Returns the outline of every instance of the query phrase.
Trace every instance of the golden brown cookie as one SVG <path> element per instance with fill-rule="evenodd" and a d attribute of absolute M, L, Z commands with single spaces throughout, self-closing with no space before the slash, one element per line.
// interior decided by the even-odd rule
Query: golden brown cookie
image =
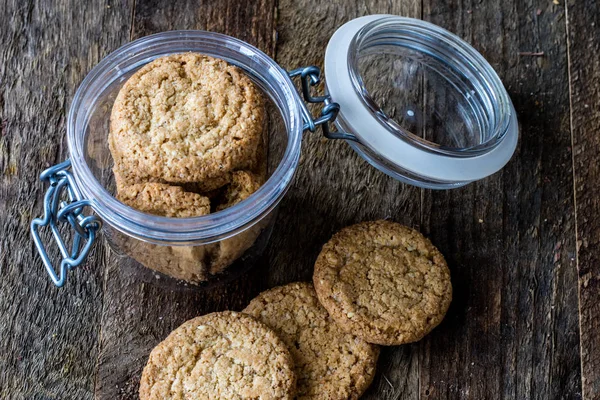
<path fill-rule="evenodd" d="M 140 211 L 147 213 L 161 216 L 181 218 L 206 215 L 210 213 L 210 200 L 206 197 L 199 194 L 184 191 L 182 187 L 172 186 L 166 184 L 154 183 L 143 183 L 120 188 L 117 197 L 118 200 Z"/>
<path fill-rule="evenodd" d="M 319 399 L 358 399 L 373 381 L 379 350 L 378 346 L 370 344 L 357 337 L 342 330 L 331 318 L 318 300 L 312 283 L 298 282 L 267 290 L 251 301 L 244 311 L 272 328 L 284 342 L 292 355 L 296 367 L 298 400 Z"/>
<path fill-rule="evenodd" d="M 412 229 L 390 221 L 381 220 L 372 222 L 364 222 L 342 229 L 324 246 L 316 261 L 313 279 L 319 300 L 342 328 L 359 336 L 369 342 L 384 345 L 398 345 L 419 340 L 441 322 L 451 302 L 452 290 L 449 270 L 442 254 L 420 233 Z"/>
<path fill-rule="evenodd" d="M 265 225 L 262 221 L 244 231 L 236 235 L 221 241 L 213 248 L 210 258 L 210 274 L 218 274 L 224 270 L 247 251 L 255 242 Z M 220 211 L 224 209 L 232 206 L 244 200 L 260 188 L 264 181 L 264 179 L 258 175 L 245 171 L 237 171 L 232 174 L 232 181 L 228 184 L 219 198 L 216 205 L 216 211 Z"/>
<path fill-rule="evenodd" d="M 182 280 L 194 284 L 198 284 L 208 280 L 210 267 L 209 264 L 210 255 L 214 249 L 214 244 L 201 245 L 195 246 L 177 246 L 159 245 L 142 241 L 138 239 L 123 235 L 118 232 L 113 232 L 111 239 L 111 243 L 115 244 L 119 250 L 128 255 L 147 268 L 164 274 L 176 279 Z"/>
<path fill-rule="evenodd" d="M 146 267 L 178 279 L 196 284 L 207 280 L 210 275 L 221 273 L 252 246 L 268 221 L 264 220 L 244 231 L 215 243 L 193 246 L 176 246 L 158 245 L 120 236 L 115 238 L 121 250 Z M 170 217 L 192 217 L 210 214 L 210 200 L 202 195 L 185 191 L 182 187 L 156 183 L 134 184 L 120 188 L 117 197 L 122 202 L 141 211 L 151 214 Z M 240 171 L 234 173 L 232 183 L 226 187 L 220 197 L 227 202 L 226 208 L 245 199 L 260 186 L 260 178 L 251 173 Z"/>
<path fill-rule="evenodd" d="M 115 164 L 114 169 L 118 185 L 123 186 L 145 182 L 180 183 L 195 182 L 206 192 L 227 184 L 235 170 L 252 169 L 256 166 L 259 149 L 263 144 L 264 106 L 260 92 L 242 71 L 222 60 L 195 53 L 182 53 L 159 58 L 146 65 L 129 78 L 118 94 L 112 109 L 109 139 L 109 145 Z"/>
<path fill-rule="evenodd" d="M 226 187 L 216 208 L 217 212 L 230 207 L 244 200 L 259 189 L 264 182 L 264 179 L 258 175 L 247 171 L 237 171 L 232 174 L 231 182 Z"/>
<path fill-rule="evenodd" d="M 172 277 L 194 283 L 205 281 L 210 268 L 207 264 L 211 254 L 216 250 L 216 244 L 193 246 L 176 246 L 158 245 L 141 241 L 137 239 L 119 235 L 113 235 L 113 242 L 118 243 L 119 248 L 144 266 Z M 157 183 L 145 183 L 120 188 L 116 197 L 122 202 L 143 212 L 161 216 L 181 218 L 206 215 L 210 213 L 210 202 L 208 198 L 196 193 L 187 192 L 181 187 Z"/>
<path fill-rule="evenodd" d="M 152 350 L 148 362 L 143 371 L 139 390 L 140 400 L 187 399 L 293 399 L 295 392 L 295 376 L 292 358 L 284 344 L 270 328 L 246 314 L 226 311 L 198 317 L 186 322 L 174 331 L 162 342 Z"/>

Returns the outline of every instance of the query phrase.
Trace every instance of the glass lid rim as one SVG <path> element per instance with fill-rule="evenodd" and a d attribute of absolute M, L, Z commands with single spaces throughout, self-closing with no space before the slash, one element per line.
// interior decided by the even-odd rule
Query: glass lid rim
<path fill-rule="evenodd" d="M 453 157 L 472 157 L 490 150 L 499 144 L 503 139 L 510 124 L 510 101 L 502 82 L 496 72 L 480 53 L 469 44 L 454 34 L 434 24 L 422 20 L 396 16 L 384 16 L 379 19 L 371 21 L 362 27 L 351 40 L 350 45 L 351 49 L 348 53 L 348 64 L 354 87 L 364 104 L 369 107 L 385 127 L 393 133 L 407 139 L 424 150 Z M 505 117 L 499 122 L 494 121 L 494 131 L 487 140 L 474 146 L 463 148 L 456 148 L 444 146 L 421 137 L 414 133 L 401 127 L 392 125 L 382 116 L 383 110 L 371 97 L 363 82 L 362 77 L 358 69 L 357 54 L 363 42 L 374 29 L 388 22 L 410 30 L 412 34 L 418 33 L 423 37 L 433 37 L 444 43 L 450 43 L 460 47 L 459 55 L 468 56 L 468 61 L 476 65 L 475 69 L 481 75 L 485 74 L 482 81 L 491 86 L 492 94 L 497 96 L 495 105 L 501 108 L 498 114 Z"/>
<path fill-rule="evenodd" d="M 245 41 L 223 34 L 199 30 L 175 30 L 148 35 L 125 44 L 109 54 L 93 67 L 79 86 L 71 103 L 67 123 L 67 141 L 75 179 L 84 196 L 92 201 L 94 210 L 106 222 L 114 228 L 128 235 L 152 242 L 181 242 L 217 240 L 237 230 L 243 230 L 255 223 L 275 207 L 286 192 L 299 162 L 303 125 L 298 93 L 286 72 L 268 55 Z M 192 42 L 206 46 L 222 45 L 244 57 L 262 63 L 285 96 L 277 105 L 286 125 L 287 141 L 285 151 L 276 169 L 264 184 L 247 199 L 222 211 L 203 216 L 187 218 L 172 218 L 148 214 L 134 209 L 118 201 L 94 176 L 85 159 L 85 131 L 89 123 L 89 115 L 78 119 L 78 113 L 84 113 L 87 101 L 97 102 L 99 95 L 89 98 L 94 91 L 101 93 L 107 86 L 106 79 L 120 69 L 120 64 L 134 58 L 126 54 L 141 47 L 140 54 L 151 51 L 152 46 L 182 45 Z M 176 50 L 147 56 L 147 63 L 154 57 L 188 51 L 204 52 L 198 49 Z M 142 61 L 129 65 L 129 70 L 138 67 Z M 260 74 L 261 79 L 266 80 L 268 76 Z M 115 82 L 119 77 L 114 77 L 111 82 Z"/>
<path fill-rule="evenodd" d="M 484 178 L 500 170 L 510 159 L 515 150 L 518 139 L 518 123 L 513 105 L 500 79 L 491 66 L 473 47 L 454 34 L 432 23 L 412 18 L 384 14 L 365 16 L 349 21 L 337 30 L 329 41 L 325 56 L 325 72 L 327 89 L 333 101 L 340 104 L 340 116 L 344 118 L 348 124 L 350 133 L 354 134 L 362 145 L 366 146 L 402 170 L 412 171 L 424 177 L 441 181 L 472 181 Z M 361 97 L 352 81 L 351 66 L 349 59 L 351 44 L 365 27 L 381 26 L 388 23 L 404 25 L 406 27 L 419 27 L 416 31 L 429 38 L 433 35 L 442 35 L 440 39 L 450 44 L 458 43 L 474 55 L 476 60 L 488 68 L 491 78 L 495 83 L 493 92 L 502 102 L 501 111 L 503 120 L 504 132 L 498 136 L 498 143 L 482 151 L 472 151 L 449 152 L 445 149 L 427 148 L 417 141 L 408 136 L 403 137 L 392 131 L 377 118 Z"/>

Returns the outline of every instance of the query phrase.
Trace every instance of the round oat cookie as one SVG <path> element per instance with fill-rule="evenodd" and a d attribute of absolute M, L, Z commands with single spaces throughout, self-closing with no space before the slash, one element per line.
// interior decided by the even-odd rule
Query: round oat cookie
<path fill-rule="evenodd" d="M 449 270 L 443 256 L 425 237 L 415 230 L 390 221 L 381 220 L 372 222 L 364 222 L 342 229 L 324 246 L 316 261 L 313 279 L 319 300 L 342 328 L 359 336 L 369 342 L 384 345 L 398 345 L 418 341 L 441 322 L 451 302 L 452 290 Z"/>
<path fill-rule="evenodd" d="M 260 91 L 240 69 L 222 60 L 196 53 L 181 53 L 158 58 L 146 65 L 129 78 L 118 94 L 113 106 L 110 124 L 109 145 L 114 161 L 114 171 L 121 186 L 144 182 L 179 183 L 196 182 L 204 192 L 218 188 L 229 182 L 231 173 L 236 170 L 253 169 L 258 162 L 256 158 L 263 140 L 264 105 Z"/>
<path fill-rule="evenodd" d="M 268 290 L 253 299 L 243 312 L 250 314 L 273 329 L 288 347 L 294 360 L 298 380 L 297 387 L 297 399 L 358 399 L 372 382 L 379 353 L 379 347 L 368 343 L 352 334 L 345 332 L 334 322 L 318 300 L 312 284 L 298 282 Z"/>
<path fill-rule="evenodd" d="M 140 400 L 165 399 L 293 399 L 295 392 L 295 376 L 292 358 L 282 341 L 266 325 L 243 313 L 224 311 L 201 316 L 186 322 L 174 331 L 162 342 L 153 349 L 142 374 L 139 392 Z"/>
<path fill-rule="evenodd" d="M 206 215 L 210 213 L 210 200 L 206 197 L 196 193 L 187 192 L 181 187 L 157 183 L 143 183 L 120 188 L 117 197 L 118 200 L 140 211 L 151 214 L 169 217 L 183 218 Z"/>

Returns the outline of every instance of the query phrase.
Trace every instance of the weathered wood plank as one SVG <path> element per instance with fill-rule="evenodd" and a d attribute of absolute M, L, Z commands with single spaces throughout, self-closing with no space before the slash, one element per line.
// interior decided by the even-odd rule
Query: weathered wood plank
<path fill-rule="evenodd" d="M 420 189 L 403 185 L 373 168 L 358 156 L 346 143 L 331 141 L 322 138 L 320 132 L 306 134 L 303 140 L 302 160 L 293 186 L 281 205 L 280 214 L 267 254 L 269 268 L 269 287 L 297 280 L 311 280 L 314 262 L 323 245 L 334 232 L 349 224 L 371 219 L 388 218 L 418 228 L 420 209 Z M 322 65 L 327 42 L 336 29 L 349 20 L 363 15 L 385 13 L 417 17 L 421 15 L 420 1 L 354 1 L 326 2 L 315 0 L 281 0 L 279 4 L 277 60 L 283 67 L 290 69 L 307 65 Z M 384 349 L 378 366 L 379 373 L 365 398 L 376 399 L 418 399 L 418 363 L 415 345 Z"/>
<path fill-rule="evenodd" d="M 70 274 L 68 285 L 60 290 L 55 288 L 48 277 L 29 237 L 29 223 L 33 216 L 42 215 L 42 200 L 46 187 L 37 179 L 41 170 L 66 158 L 64 141 L 66 113 L 74 93 L 83 77 L 102 57 L 125 41 L 128 36 L 131 10 L 128 0 L 115 4 L 106 1 L 88 2 L 61 0 L 47 2 L 0 1 L 0 141 L 0 293 L 0 353 L 0 398 L 7 399 L 92 399 L 93 392 L 102 296 L 102 270 L 96 267 L 105 259 L 100 245 L 85 266 Z"/>
<path fill-rule="evenodd" d="M 0 398 L 91 398 L 94 392 L 94 365 L 98 357 L 97 398 L 136 398 L 139 374 L 151 348 L 184 320 L 210 311 L 241 308 L 262 288 L 300 279 L 309 280 L 319 247 L 340 227 L 362 220 L 387 217 L 425 230 L 448 257 L 455 286 L 455 300 L 444 324 L 423 341 L 414 345 L 383 349 L 377 378 L 366 398 L 579 398 L 580 383 L 574 231 L 565 20 L 563 9 L 541 0 L 490 2 L 463 1 L 457 2 L 421 1 L 324 3 L 316 1 L 279 1 L 277 60 L 287 68 L 321 63 L 328 36 L 345 21 L 363 14 L 388 13 L 424 17 L 465 37 L 491 61 L 506 83 L 520 115 L 523 137 L 516 157 L 503 172 L 480 183 L 453 192 L 433 192 L 405 187 L 371 168 L 342 143 L 322 140 L 318 133 L 305 136 L 302 162 L 293 188 L 283 202 L 273 238 L 260 266 L 249 274 L 223 288 L 205 292 L 178 292 L 142 283 L 131 273 L 130 266 L 100 245 L 83 271 L 74 272 L 66 288 L 54 290 L 29 242 L 28 225 L 32 215 L 40 214 L 43 188 L 36 178 L 40 169 L 63 158 L 64 113 L 80 80 L 102 57 L 128 39 L 168 29 L 197 28 L 224 32 L 248 40 L 274 56 L 274 0 L 241 5 L 234 1 L 209 3 L 137 1 L 132 30 L 130 2 L 87 4 L 67 0 L 50 4 L 4 2 L 0 28 L 0 227 L 0 312 L 5 318 L 0 331 Z M 599 76 L 597 31 L 600 6 L 593 0 L 584 5 L 573 2 L 569 5 L 574 154 L 578 221 L 583 373 L 585 398 L 599 397 L 598 273 L 600 230 L 598 194 L 598 115 L 592 112 L 600 101 L 595 77 Z M 518 51 L 544 51 L 544 58 L 518 58 Z"/>
<path fill-rule="evenodd" d="M 596 1 L 577 2 L 570 0 L 567 4 L 568 13 L 571 97 L 572 128 L 574 151 L 575 191 L 578 259 L 582 373 L 583 394 L 585 399 L 600 399 L 600 163 L 597 158 L 600 153 L 600 57 L 600 2 Z"/>
<path fill-rule="evenodd" d="M 497 2 L 425 0 L 424 18 L 455 32 L 474 45 L 490 62 L 501 76 L 515 104 L 521 124 L 521 140 L 514 158 L 503 171 L 483 181 L 455 191 L 424 193 L 423 227 L 447 257 L 453 276 L 455 297 L 446 321 L 421 343 L 420 382 L 421 397 L 438 399 L 497 398 L 534 399 L 579 398 L 580 383 L 574 229 L 575 225 L 572 186 L 566 34 L 564 7 L 558 7 L 545 0 L 512 0 Z M 544 52 L 544 57 L 519 56 L 519 52 Z"/>
<path fill-rule="evenodd" d="M 106 263 L 104 305 L 102 315 L 101 352 L 99 359 L 96 399 L 136 399 L 141 371 L 152 348 L 185 320 L 214 311 L 228 309 L 241 310 L 264 286 L 264 267 L 258 266 L 248 274 L 224 286 L 206 290 L 174 290 L 140 281 L 137 268 L 131 260 L 120 259 L 111 254 Z M 275 0 L 260 0 L 246 3 L 233 0 L 205 3 L 191 0 L 177 2 L 165 1 L 143 1 L 137 0 L 133 17 L 132 39 L 161 31 L 177 29 L 199 29 L 220 32 L 234 36 L 253 44 L 269 54 L 274 55 L 274 32 Z"/>

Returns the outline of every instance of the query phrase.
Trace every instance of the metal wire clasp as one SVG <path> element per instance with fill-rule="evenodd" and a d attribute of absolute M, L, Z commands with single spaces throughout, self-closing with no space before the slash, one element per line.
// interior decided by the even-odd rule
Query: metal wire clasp
<path fill-rule="evenodd" d="M 325 103 L 318 118 L 313 118 L 305 103 L 301 103 L 303 116 L 305 122 L 304 126 L 304 130 L 315 132 L 317 126 L 321 126 L 324 136 L 330 139 L 338 139 L 358 141 L 354 135 L 343 132 L 331 132 L 328 124 L 334 122 L 337 117 L 340 108 L 339 104 L 332 102 L 328 95 L 320 96 L 311 96 L 311 87 L 319 84 L 321 72 L 319 68 L 315 66 L 308 66 L 295 69 L 287 73 L 292 78 L 300 75 L 302 88 L 302 94 L 305 101 L 309 103 Z"/>
<path fill-rule="evenodd" d="M 84 208 L 90 206 L 90 200 L 83 199 L 74 182 L 73 176 L 69 170 L 71 164 L 70 159 L 49 168 L 42 172 L 39 179 L 51 183 L 44 197 L 44 217 L 32 220 L 30 229 L 32 237 L 48 273 L 55 285 L 59 287 L 63 286 L 66 280 L 67 269 L 71 269 L 79 265 L 85 260 L 95 240 L 97 231 L 101 226 L 101 220 L 93 215 L 85 216 L 83 212 Z M 61 253 L 62 257 L 58 274 L 53 266 L 39 233 L 39 228 L 49 226 Z M 69 223 L 74 231 L 70 253 L 59 231 L 59 223 Z M 68 201 L 62 201 L 61 197 L 66 190 Z M 85 242 L 82 246 L 82 238 Z"/>

